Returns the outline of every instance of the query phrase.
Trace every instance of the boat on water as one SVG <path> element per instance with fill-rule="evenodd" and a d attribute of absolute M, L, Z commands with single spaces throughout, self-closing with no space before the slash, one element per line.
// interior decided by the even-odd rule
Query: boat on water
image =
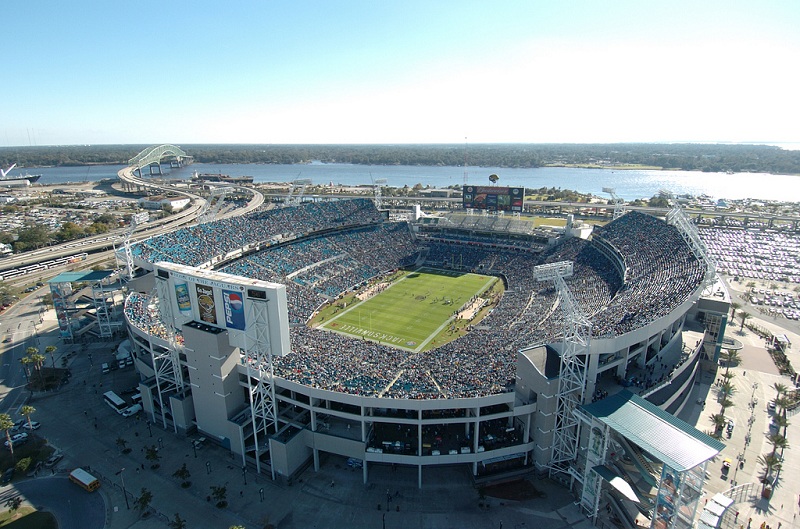
<path fill-rule="evenodd" d="M 197 180 L 207 182 L 234 183 L 232 184 L 253 184 L 253 176 L 242 176 L 232 177 L 232 176 L 220 173 L 199 173 L 195 171 L 192 176 L 192 180 Z"/>
<path fill-rule="evenodd" d="M 16 176 L 9 175 L 10 171 L 16 166 L 16 163 L 11 165 L 8 169 L 4 170 L 0 169 L 0 182 L 5 181 L 15 181 L 28 180 L 31 184 L 37 182 L 41 178 L 42 174 L 34 175 L 27 174 L 23 175 L 14 175 Z"/>

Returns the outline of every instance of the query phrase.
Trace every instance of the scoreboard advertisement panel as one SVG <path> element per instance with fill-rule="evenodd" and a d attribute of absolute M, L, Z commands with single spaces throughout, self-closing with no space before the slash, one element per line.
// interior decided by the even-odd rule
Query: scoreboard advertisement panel
<path fill-rule="evenodd" d="M 524 195 L 524 188 L 518 187 L 503 187 L 485 186 L 463 185 L 463 208 L 482 209 L 493 211 L 504 211 L 521 212 L 523 209 Z"/>

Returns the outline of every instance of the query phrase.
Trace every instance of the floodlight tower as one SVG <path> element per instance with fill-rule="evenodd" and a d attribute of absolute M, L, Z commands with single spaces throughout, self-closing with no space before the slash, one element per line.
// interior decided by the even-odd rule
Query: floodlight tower
<path fill-rule="evenodd" d="M 297 178 L 292 183 L 283 206 L 292 206 L 300 204 L 306 187 L 312 184 L 312 179 L 301 179 Z"/>
<path fill-rule="evenodd" d="M 705 272 L 702 284 L 703 288 L 707 289 L 715 283 L 716 279 L 716 261 L 709 253 L 707 247 L 700 237 L 697 228 L 687 217 L 685 213 L 676 201 L 671 210 L 667 213 L 666 220 L 668 224 L 675 226 L 695 257 L 705 265 Z"/>
<path fill-rule="evenodd" d="M 170 299 L 171 292 L 168 280 L 155 274 L 155 285 L 150 297 L 151 301 L 157 299 L 158 318 L 166 330 L 166 340 L 168 344 L 167 348 L 157 347 L 151 347 L 151 356 L 162 419 L 162 424 L 165 430 L 167 426 L 166 417 L 167 407 L 165 403 L 169 404 L 169 397 L 184 390 L 185 384 L 181 367 L 180 356 L 184 354 L 183 347 L 177 340 L 177 334 L 175 326 L 175 320 Z M 175 433 L 177 433 L 177 424 L 174 423 Z"/>
<path fill-rule="evenodd" d="M 207 200 L 198 216 L 198 225 L 213 221 L 214 220 L 224 204 L 225 196 L 232 192 L 232 188 L 225 186 L 212 188 Z"/>
<path fill-rule="evenodd" d="M 561 359 L 552 453 L 550 464 L 550 476 L 555 479 L 570 480 L 580 475 L 572 466 L 578 454 L 580 420 L 576 413 L 577 408 L 584 403 L 585 398 L 587 358 L 590 351 L 591 324 L 578 306 L 564 280 L 573 274 L 573 261 L 562 261 L 538 266 L 534 268 L 534 277 L 539 281 L 550 281 L 554 283 L 564 315 L 563 344 Z"/>
<path fill-rule="evenodd" d="M 373 179 L 373 184 L 375 201 L 375 205 L 378 210 L 382 209 L 382 186 L 385 186 L 389 181 L 385 178 Z"/>
<path fill-rule="evenodd" d="M 604 193 L 608 193 L 611 197 L 614 208 L 613 215 L 613 221 L 625 214 L 624 204 L 624 200 L 617 196 L 614 188 L 608 187 L 603 187 L 602 190 Z"/>
<path fill-rule="evenodd" d="M 127 276 L 129 280 L 134 278 L 134 265 L 130 242 L 133 234 L 138 227 L 148 222 L 149 220 L 149 213 L 145 212 L 142 212 L 132 215 L 130 226 L 126 234 L 124 241 L 124 248 L 127 271 Z"/>
<path fill-rule="evenodd" d="M 261 473 L 261 455 L 269 449 L 269 437 L 278 432 L 278 426 L 274 380 L 273 353 L 271 346 L 267 300 L 249 298 L 246 307 L 246 319 L 248 323 L 245 334 L 245 346 L 244 351 L 248 382 L 248 391 L 250 395 L 251 415 L 256 453 L 256 471 Z M 270 464 L 273 480 L 275 477 L 275 466 Z"/>

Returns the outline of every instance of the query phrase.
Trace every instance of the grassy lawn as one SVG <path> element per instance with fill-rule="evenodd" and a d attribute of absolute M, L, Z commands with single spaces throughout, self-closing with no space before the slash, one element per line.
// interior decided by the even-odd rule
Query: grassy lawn
<path fill-rule="evenodd" d="M 31 506 L 22 506 L 19 510 L 12 514 L 7 508 L 0 512 L 0 527 L 8 529 L 57 529 L 58 525 L 53 515 L 47 512 L 35 511 Z"/>
<path fill-rule="evenodd" d="M 354 305 L 352 297 L 344 311 L 338 311 L 336 315 L 322 324 L 321 328 L 356 337 L 362 337 L 408 350 L 423 350 L 454 314 L 474 296 L 479 294 L 497 282 L 497 278 L 468 273 L 435 270 L 426 268 L 414 272 L 402 274 L 399 279 L 384 290 L 366 301 Z"/>

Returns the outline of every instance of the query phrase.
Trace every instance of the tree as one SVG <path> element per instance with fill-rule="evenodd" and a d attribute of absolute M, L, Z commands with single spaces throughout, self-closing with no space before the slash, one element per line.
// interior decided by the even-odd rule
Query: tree
<path fill-rule="evenodd" d="M 729 371 L 730 366 L 733 364 L 737 364 L 742 360 L 737 350 L 725 349 L 720 355 L 721 359 L 726 363 L 726 376 Z"/>
<path fill-rule="evenodd" d="M 726 421 L 724 414 L 714 414 L 710 416 L 711 421 L 714 426 L 715 430 L 715 435 L 718 436 L 722 433 L 721 432 L 725 425 Z"/>
<path fill-rule="evenodd" d="M 191 474 L 187 467 L 186 462 L 180 468 L 173 473 L 173 476 L 182 481 L 181 485 L 183 488 L 187 488 L 192 484 L 189 480 Z"/>
<path fill-rule="evenodd" d="M 758 456 L 757 463 L 765 467 L 762 473 L 759 477 L 763 485 L 762 492 L 764 490 L 773 471 L 781 469 L 781 463 L 779 458 L 773 454 L 764 454 Z"/>
<path fill-rule="evenodd" d="M 145 448 L 146 452 L 146 459 L 151 462 L 151 469 L 157 469 L 161 466 L 158 462 L 161 457 L 158 452 L 158 448 L 154 445 Z"/>
<path fill-rule="evenodd" d="M 19 496 L 14 496 L 6 501 L 5 506 L 9 508 L 9 513 L 13 514 L 19 509 L 22 503 L 22 498 Z"/>
<path fill-rule="evenodd" d="M 153 497 L 152 493 L 146 488 L 142 488 L 140 495 L 137 499 L 134 500 L 134 505 L 142 514 L 146 511 L 152 501 Z"/>
<path fill-rule="evenodd" d="M 789 444 L 787 440 L 783 435 L 778 433 L 779 434 L 770 434 L 767 438 L 767 442 L 772 445 L 773 449 L 771 455 L 775 456 L 778 449 L 782 450 L 788 448 Z"/>
<path fill-rule="evenodd" d="M 31 431 L 33 430 L 32 426 L 31 415 L 37 410 L 33 406 L 27 405 L 23 405 L 20 410 L 20 414 L 24 416 L 28 422 L 28 426 Z"/>
<path fill-rule="evenodd" d="M 227 506 L 227 500 L 226 502 L 227 494 L 227 487 L 223 486 L 220 487 L 216 486 L 211 486 L 211 496 L 215 499 L 217 508 L 223 508 Z"/>
<path fill-rule="evenodd" d="M 726 400 L 734 394 L 736 390 L 735 386 L 730 382 L 726 381 L 721 384 L 718 388 L 717 392 L 718 394 L 718 398 L 722 401 Z"/>
<path fill-rule="evenodd" d="M 749 313 L 742 311 L 740 314 L 741 325 L 740 328 L 740 333 L 743 333 L 743 328 L 747 320 L 751 318 L 751 316 Z"/>
<path fill-rule="evenodd" d="M 127 442 L 124 438 L 120 437 L 119 436 L 116 440 L 116 444 L 118 447 L 121 453 L 126 454 L 130 452 L 131 451 L 127 446 Z"/>
<path fill-rule="evenodd" d="M 186 521 L 182 519 L 178 513 L 175 513 L 175 517 L 174 520 L 170 521 L 168 525 L 169 525 L 170 529 L 186 529 L 187 525 Z"/>
<path fill-rule="evenodd" d="M 9 414 L 5 413 L 0 413 L 0 429 L 4 430 L 9 448 L 12 456 L 12 462 L 14 458 L 14 452 L 13 445 L 11 441 L 10 431 L 14 427 L 14 423 L 11 418 Z"/>
<path fill-rule="evenodd" d="M 741 304 L 737 302 L 733 302 L 730 304 L 731 312 L 731 320 L 735 320 L 735 314 L 737 310 L 741 308 Z"/>
<path fill-rule="evenodd" d="M 20 359 L 20 363 L 23 365 L 26 376 L 27 381 L 30 382 L 30 379 L 31 375 L 29 365 L 33 363 L 33 361 L 30 357 L 26 356 Z"/>
<path fill-rule="evenodd" d="M 49 354 L 51 356 L 52 366 L 54 369 L 55 367 L 54 354 L 57 350 L 58 349 L 55 345 L 50 345 L 45 348 L 45 353 Z"/>

